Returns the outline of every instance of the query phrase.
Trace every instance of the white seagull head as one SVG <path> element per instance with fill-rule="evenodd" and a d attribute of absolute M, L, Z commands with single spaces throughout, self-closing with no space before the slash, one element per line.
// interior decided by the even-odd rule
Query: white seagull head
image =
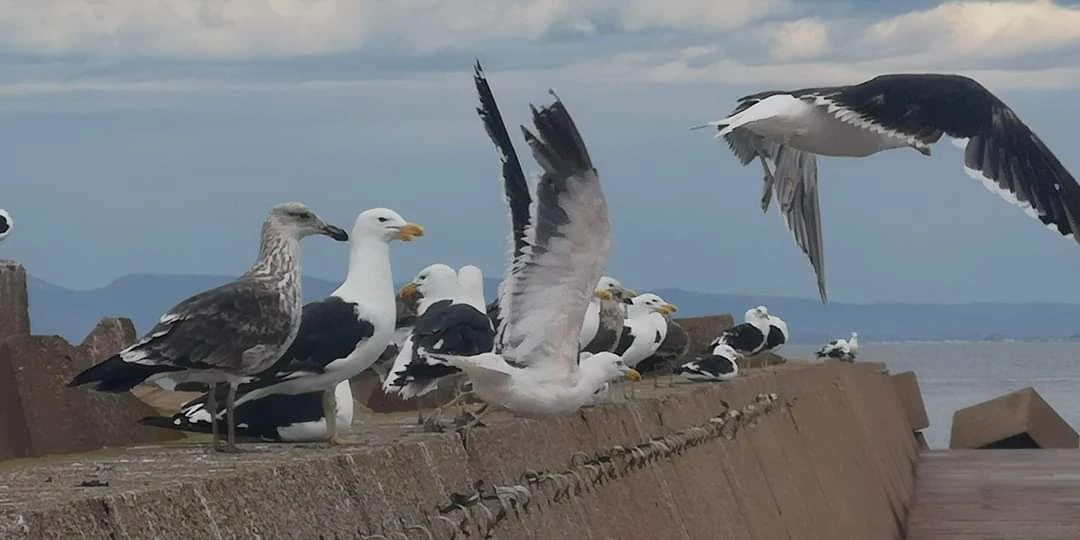
<path fill-rule="evenodd" d="M 328 236 L 338 241 L 346 241 L 350 238 L 345 231 L 335 226 L 329 225 L 305 205 L 297 202 L 290 202 L 277 205 L 271 210 L 266 223 L 271 227 L 298 240 L 314 235 L 323 235 Z"/>
<path fill-rule="evenodd" d="M 625 363 L 620 356 L 610 352 L 601 352 L 582 359 L 580 368 L 589 379 L 593 379 L 599 384 L 615 381 L 622 378 L 633 381 L 637 381 L 641 379 L 640 373 Z"/>
<path fill-rule="evenodd" d="M 768 323 L 769 315 L 766 306 L 757 306 L 759 307 L 752 308 L 746 311 L 744 315 L 744 321 L 752 323 L 758 321 Z"/>
<path fill-rule="evenodd" d="M 395 240 L 399 240 L 407 242 L 424 235 L 425 231 L 423 227 L 417 224 L 408 222 L 395 211 L 385 208 L 375 208 L 359 213 L 353 228 L 353 237 L 359 237 L 376 238 L 388 242 Z"/>
<path fill-rule="evenodd" d="M 484 296 L 484 292 L 483 273 L 481 269 L 472 265 L 465 265 L 458 269 L 457 274 L 458 292 L 458 298 L 462 301 L 481 311 L 486 311 L 486 304 Z"/>
<path fill-rule="evenodd" d="M 657 295 L 652 293 L 648 293 L 636 296 L 630 302 L 635 312 L 652 312 L 659 313 L 663 315 L 669 315 L 676 312 L 679 309 L 675 305 L 667 302 Z"/>
<path fill-rule="evenodd" d="M 628 303 L 633 297 L 638 296 L 637 292 L 625 287 L 617 280 L 609 276 L 602 276 L 595 289 L 595 297 L 604 300 L 615 300 Z"/>
<path fill-rule="evenodd" d="M 0 209 L 0 241 L 2 241 L 10 235 L 14 228 L 14 223 L 9 213 L 5 209 Z"/>
<path fill-rule="evenodd" d="M 428 303 L 454 297 L 458 287 L 458 277 L 453 268 L 444 264 L 433 264 L 423 269 L 413 280 L 402 287 L 398 294 L 401 299 L 411 301 L 417 299 Z"/>

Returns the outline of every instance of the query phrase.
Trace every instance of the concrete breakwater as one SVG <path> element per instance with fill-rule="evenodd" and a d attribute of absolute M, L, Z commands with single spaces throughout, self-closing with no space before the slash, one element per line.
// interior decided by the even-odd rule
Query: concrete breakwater
<path fill-rule="evenodd" d="M 912 428 L 892 384 L 880 365 L 794 364 L 763 369 L 726 384 L 684 385 L 655 389 L 639 383 L 635 399 L 588 409 L 567 417 L 537 421 L 498 416 L 464 440 L 456 433 L 419 433 L 409 428 L 410 414 L 359 417 L 347 445 L 329 448 L 319 445 L 261 445 L 253 452 L 236 456 L 215 455 L 191 443 L 144 446 L 0 464 L 0 538 L 67 538 L 71 537 L 158 538 L 322 537 L 363 538 L 752 538 L 902 538 L 913 497 L 918 450 Z"/>

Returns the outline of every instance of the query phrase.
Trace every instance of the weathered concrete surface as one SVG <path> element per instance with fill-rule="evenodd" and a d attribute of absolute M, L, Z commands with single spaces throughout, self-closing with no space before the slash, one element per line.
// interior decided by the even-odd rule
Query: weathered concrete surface
<path fill-rule="evenodd" d="M 694 355 L 702 353 L 708 344 L 723 331 L 734 325 L 734 318 L 728 314 L 709 316 L 674 319 L 686 332 L 689 338 L 689 354 Z"/>
<path fill-rule="evenodd" d="M 1077 448 L 1080 438 L 1075 430 L 1030 386 L 994 399 L 956 411 L 953 418 L 950 443 L 950 449 L 1004 448 Z"/>
<path fill-rule="evenodd" d="M 391 538 L 429 538 L 420 525 L 440 539 L 451 537 L 450 528 L 466 515 L 450 502 L 467 504 L 477 482 L 508 497 L 522 486 L 531 497 L 494 524 L 493 537 L 533 539 L 802 538 L 901 539 L 913 491 L 917 448 L 893 385 L 876 364 L 814 365 L 791 363 L 721 384 L 680 385 L 662 390 L 639 384 L 635 400 L 587 409 L 571 416 L 538 421 L 495 415 L 488 426 L 472 432 L 467 451 L 457 433 L 420 433 L 405 428 L 412 414 L 374 415 L 358 418 L 348 444 L 336 448 L 264 445 L 256 452 L 234 456 L 209 454 L 203 447 L 187 445 L 142 447 L 53 460 L 0 463 L 0 538 L 114 537 L 207 538 L 360 537 L 379 533 Z M 751 403 L 762 391 L 779 393 L 781 406 L 727 437 L 711 438 L 696 446 L 674 449 L 649 438 L 699 432 L 725 410 L 722 400 L 737 408 Z M 603 480 L 576 490 L 572 475 L 559 473 L 592 456 L 641 443 L 670 450 L 641 466 L 604 472 L 606 466 L 589 466 Z M 463 524 L 477 538 L 475 527 L 494 518 L 470 505 L 472 518 Z M 529 482 L 544 477 L 539 487 Z"/>
<path fill-rule="evenodd" d="M 12 261 L 0 260 L 0 343 L 10 337 L 30 335 L 30 325 L 27 280 L 27 274 L 22 266 Z"/>
<path fill-rule="evenodd" d="M 916 374 L 911 371 L 896 374 L 891 377 L 899 398 L 911 423 L 912 431 L 920 431 L 929 428 L 929 421 Z"/>
<path fill-rule="evenodd" d="M 918 486 L 909 524 L 909 538 L 913 540 L 932 540 L 955 539 L 1075 540 L 1080 537 L 1080 463 L 1076 450 L 1000 450 L 991 452 L 979 450 L 949 450 L 924 453 L 918 467 Z"/>
<path fill-rule="evenodd" d="M 80 370 L 131 343 L 134 338 L 134 331 L 130 321 L 119 319 L 103 319 L 80 346 L 74 347 L 58 336 L 26 336 L 12 337 L 0 344 L 0 451 L 0 459 L 90 450 L 102 447 L 144 442 L 155 442 L 179 439 L 180 435 L 134 424 L 138 419 L 155 412 L 129 394 L 103 394 L 84 389 L 67 388 L 66 384 Z"/>

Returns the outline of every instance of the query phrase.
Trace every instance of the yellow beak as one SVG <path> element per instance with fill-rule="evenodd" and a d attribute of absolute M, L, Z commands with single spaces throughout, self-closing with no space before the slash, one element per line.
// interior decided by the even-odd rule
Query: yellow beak
<path fill-rule="evenodd" d="M 641 380 L 641 375 L 636 369 L 629 368 L 625 375 L 626 379 L 635 382 Z"/>
<path fill-rule="evenodd" d="M 611 300 L 614 298 L 611 292 L 605 289 L 604 289 L 594 291 L 594 297 L 604 300 Z"/>
<path fill-rule="evenodd" d="M 408 223 L 401 227 L 398 231 L 397 239 L 408 242 L 418 237 L 424 236 L 425 231 L 423 227 L 420 225 L 412 223 Z"/>
<path fill-rule="evenodd" d="M 414 282 L 409 282 L 401 288 L 398 294 L 399 298 L 403 300 L 410 300 L 414 298 L 419 295 L 418 285 Z"/>
<path fill-rule="evenodd" d="M 661 306 L 661 313 L 667 315 L 672 314 L 678 311 L 678 307 L 673 304 L 667 303 Z"/>

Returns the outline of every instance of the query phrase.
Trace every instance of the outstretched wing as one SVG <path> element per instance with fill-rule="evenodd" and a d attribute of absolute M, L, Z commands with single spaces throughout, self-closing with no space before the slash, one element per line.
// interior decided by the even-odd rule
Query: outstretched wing
<path fill-rule="evenodd" d="M 535 365 L 569 377 L 576 367 L 577 340 L 588 303 L 606 264 L 609 248 L 609 225 L 607 208 L 599 180 L 581 136 L 562 102 L 557 99 L 552 105 L 532 112 L 536 134 L 523 127 L 523 132 L 536 160 L 543 170 L 537 189 L 537 199 L 532 206 L 527 238 L 528 244 L 512 262 L 506 285 L 500 293 L 500 310 L 503 320 L 498 331 L 497 349 L 508 362 L 518 366 Z"/>

